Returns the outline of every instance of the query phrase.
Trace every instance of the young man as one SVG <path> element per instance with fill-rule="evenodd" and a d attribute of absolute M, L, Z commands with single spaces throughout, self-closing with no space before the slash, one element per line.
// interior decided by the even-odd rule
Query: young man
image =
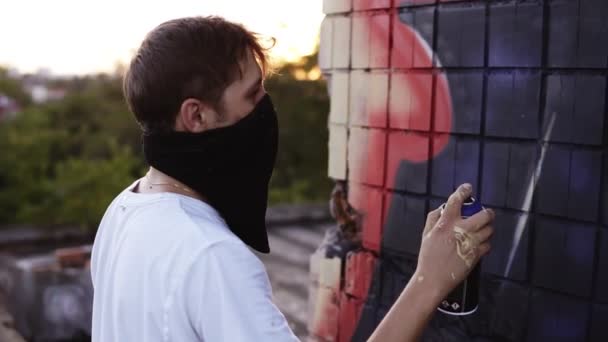
<path fill-rule="evenodd" d="M 93 341 L 290 341 L 296 339 L 282 315 L 272 302 L 270 285 L 263 265 L 247 246 L 265 253 L 269 252 L 265 221 L 268 184 L 274 165 L 277 146 L 277 117 L 262 84 L 267 70 L 266 53 L 253 34 L 241 26 L 216 17 L 175 19 L 160 25 L 148 34 L 131 63 L 124 81 L 125 98 L 144 132 L 144 154 L 151 167 L 147 175 L 124 190 L 110 205 L 100 225 L 93 248 L 91 269 L 94 287 Z M 481 256 L 488 252 L 493 212 L 484 211 L 466 220 L 460 219 L 460 206 L 473 190 L 468 184 L 459 188 L 450 198 L 442 217 L 436 209 L 428 216 L 416 275 L 373 335 L 372 341 L 403 341 L 416 339 L 442 298 L 465 277 Z M 460 234 L 456 237 L 454 229 L 457 225 Z"/>

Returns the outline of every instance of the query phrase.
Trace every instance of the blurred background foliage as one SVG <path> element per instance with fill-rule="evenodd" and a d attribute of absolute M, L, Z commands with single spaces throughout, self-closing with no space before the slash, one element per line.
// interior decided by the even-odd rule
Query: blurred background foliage
<path fill-rule="evenodd" d="M 75 226 L 95 230 L 107 206 L 118 193 L 136 179 L 144 175 L 147 169 L 141 153 L 141 136 L 139 128 L 127 108 L 122 96 L 120 70 L 112 75 L 105 74 L 70 78 L 53 78 L 50 82 L 51 87 L 65 89 L 65 96 L 58 100 L 39 103 L 32 100 L 23 83 L 24 78 L 10 76 L 6 68 L 0 68 L 0 93 L 13 99 L 19 104 L 20 110 L 10 119 L 0 119 L 0 227 L 9 224 L 33 224 L 51 227 L 60 226 Z M 329 101 L 325 81 L 319 78 L 315 54 L 296 62 L 280 65 L 276 74 L 266 81 L 266 88 L 271 95 L 279 116 L 280 132 L 279 154 L 270 189 L 270 204 L 314 202 L 327 200 L 331 185 L 326 175 L 327 165 L 327 117 L 329 110 Z"/>

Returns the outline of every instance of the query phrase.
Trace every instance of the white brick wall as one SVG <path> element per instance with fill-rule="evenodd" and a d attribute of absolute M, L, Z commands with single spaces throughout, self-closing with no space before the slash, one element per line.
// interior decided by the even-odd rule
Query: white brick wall
<path fill-rule="evenodd" d="M 326 70 L 331 69 L 332 65 L 333 39 L 333 23 L 334 19 L 330 17 L 325 17 L 321 25 L 320 38 L 319 62 L 319 66 L 322 70 Z"/>
<path fill-rule="evenodd" d="M 349 109 L 349 72 L 345 71 L 336 71 L 331 75 L 330 90 L 330 123 L 346 125 L 348 123 Z"/>
<path fill-rule="evenodd" d="M 350 12 L 352 8 L 352 0 L 324 0 L 323 3 L 323 12 L 326 14 L 341 13 Z"/>
<path fill-rule="evenodd" d="M 370 64 L 370 47 L 369 24 L 370 16 L 366 13 L 360 13 L 353 15 L 352 24 L 352 47 L 351 51 L 352 67 L 354 69 L 360 69 L 369 68 Z"/>
<path fill-rule="evenodd" d="M 350 60 L 351 28 L 351 17 L 343 17 L 339 16 L 334 18 L 333 26 L 332 55 L 332 68 L 349 68 L 350 64 Z"/>
<path fill-rule="evenodd" d="M 328 172 L 328 176 L 337 180 L 346 180 L 347 154 L 347 129 L 345 126 L 335 125 L 330 125 L 329 130 L 329 151 Z"/>

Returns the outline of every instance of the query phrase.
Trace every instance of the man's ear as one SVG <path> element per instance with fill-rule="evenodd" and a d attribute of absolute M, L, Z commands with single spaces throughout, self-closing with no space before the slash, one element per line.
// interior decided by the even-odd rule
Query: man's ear
<path fill-rule="evenodd" d="M 182 102 L 176 121 L 176 131 L 182 131 L 194 133 L 199 133 L 209 129 L 212 119 L 213 111 L 207 106 L 199 100 L 190 98 Z"/>

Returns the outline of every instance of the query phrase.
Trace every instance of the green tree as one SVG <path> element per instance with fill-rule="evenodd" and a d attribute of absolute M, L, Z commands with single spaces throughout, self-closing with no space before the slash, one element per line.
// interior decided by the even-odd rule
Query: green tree
<path fill-rule="evenodd" d="M 30 104 L 15 119 L 0 123 L 0 225 L 8 223 L 23 223 L 49 226 L 74 225 L 89 229 L 95 228 L 109 203 L 124 187 L 143 175 L 146 168 L 141 151 L 141 132 L 123 100 L 120 76 L 104 74 L 53 81 L 53 86 L 66 89 L 69 93 L 63 100 L 42 104 Z M 271 182 L 270 203 L 323 201 L 327 199 L 331 183 L 326 177 L 327 161 L 327 117 L 329 102 L 324 81 L 311 79 L 301 80 L 299 76 L 315 73 L 316 55 L 304 57 L 299 63 L 285 64 L 265 83 L 279 113 L 280 145 L 276 168 Z M 10 89 L 10 96 L 18 97 L 21 86 L 17 80 L 7 78 L 3 89 Z"/>
<path fill-rule="evenodd" d="M 327 143 L 328 139 L 327 122 L 327 117 L 329 110 L 329 100 L 325 81 L 319 79 L 315 80 L 297 80 L 297 74 L 308 75 L 316 69 L 317 54 L 303 57 L 299 63 L 288 63 L 278 69 L 276 75 L 268 79 L 265 84 L 268 92 L 272 97 L 279 116 L 280 136 L 279 149 L 276 166 L 270 186 L 270 203 L 288 202 L 293 203 L 326 201 L 331 189 L 331 183 L 327 176 Z"/>
<path fill-rule="evenodd" d="M 31 98 L 27 92 L 23 88 L 21 83 L 17 80 L 10 77 L 8 70 L 0 65 L 0 94 L 4 94 L 12 98 L 18 102 L 22 106 L 28 106 L 31 102 Z"/>
<path fill-rule="evenodd" d="M 134 147 L 139 136 L 137 129 L 121 98 L 108 96 L 112 87 L 120 89 L 120 80 L 102 80 L 90 78 L 83 82 L 87 85 L 72 92 L 63 100 L 42 105 L 29 106 L 14 119 L 0 125 L 0 184 L 0 223 L 29 223 L 52 226 L 59 225 L 77 225 L 86 228 L 95 227 L 111 199 L 142 170 L 143 164 L 141 158 L 135 156 Z"/>

